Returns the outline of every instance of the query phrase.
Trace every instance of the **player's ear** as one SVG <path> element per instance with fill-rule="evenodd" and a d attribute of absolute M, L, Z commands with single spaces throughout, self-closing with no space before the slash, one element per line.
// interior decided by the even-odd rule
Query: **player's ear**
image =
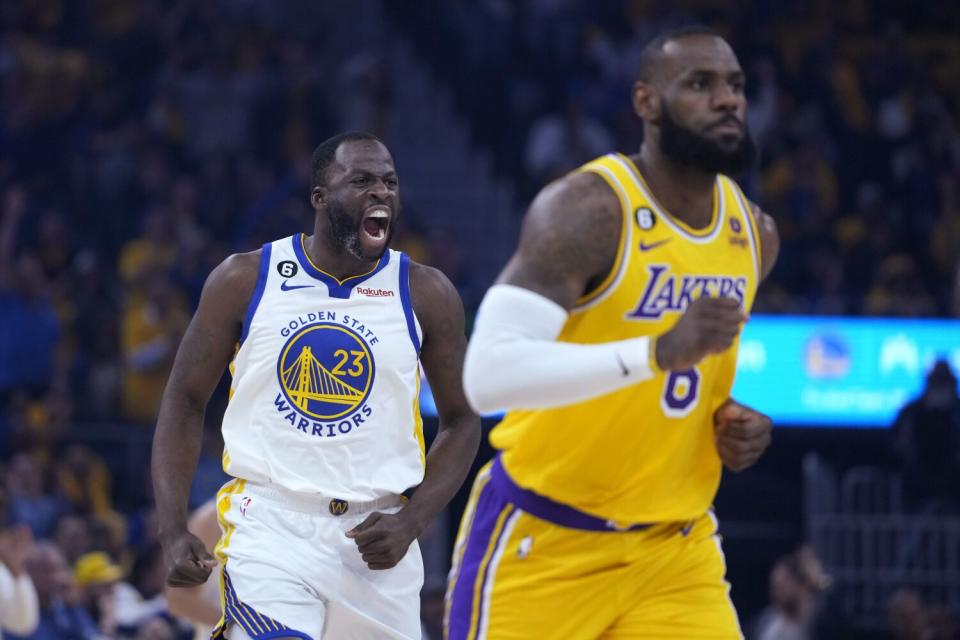
<path fill-rule="evenodd" d="M 660 117 L 660 101 L 657 93 L 652 85 L 639 80 L 634 83 L 632 90 L 632 102 L 634 110 L 637 116 L 643 120 L 657 122 Z"/>
<path fill-rule="evenodd" d="M 310 201 L 313 208 L 316 209 L 322 208 L 325 204 L 326 196 L 326 190 L 321 186 L 314 186 L 311 191 L 310 197 Z"/>

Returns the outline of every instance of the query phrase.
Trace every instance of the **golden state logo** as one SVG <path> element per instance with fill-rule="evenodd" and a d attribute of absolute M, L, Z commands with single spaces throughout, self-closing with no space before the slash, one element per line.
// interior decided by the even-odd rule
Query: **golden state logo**
<path fill-rule="evenodd" d="M 373 412 L 364 404 L 373 385 L 375 373 L 375 364 L 368 345 L 361 334 L 370 332 L 357 322 L 359 331 L 349 327 L 350 318 L 346 318 L 344 323 L 324 322 L 301 325 L 289 338 L 281 351 L 277 367 L 277 372 L 281 390 L 274 402 L 277 410 L 294 426 L 305 433 L 327 437 L 345 434 L 358 427 Z"/>

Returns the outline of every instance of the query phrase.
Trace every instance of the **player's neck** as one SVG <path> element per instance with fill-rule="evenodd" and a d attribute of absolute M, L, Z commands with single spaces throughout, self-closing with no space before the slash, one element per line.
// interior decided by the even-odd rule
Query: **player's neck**
<path fill-rule="evenodd" d="M 329 233 L 325 233 L 321 230 L 315 229 L 313 235 L 304 237 L 304 248 L 312 263 L 321 270 L 341 281 L 347 278 L 364 274 L 372 270 L 379 260 L 363 260 L 359 259 L 335 241 Z"/>
<path fill-rule="evenodd" d="M 714 187 L 717 174 L 704 172 L 677 164 L 665 156 L 652 144 L 643 144 L 640 153 L 632 157 L 658 203 L 672 216 L 686 223 L 694 229 L 704 228 L 710 224 L 714 209 Z"/>

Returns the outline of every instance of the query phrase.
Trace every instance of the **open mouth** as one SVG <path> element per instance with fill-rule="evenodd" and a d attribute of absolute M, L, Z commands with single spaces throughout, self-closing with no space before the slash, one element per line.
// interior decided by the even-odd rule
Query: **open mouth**
<path fill-rule="evenodd" d="M 389 209 L 383 206 L 375 206 L 368 210 L 361 223 L 361 227 L 364 233 L 374 242 L 381 242 L 386 240 L 390 221 L 390 213 Z"/>

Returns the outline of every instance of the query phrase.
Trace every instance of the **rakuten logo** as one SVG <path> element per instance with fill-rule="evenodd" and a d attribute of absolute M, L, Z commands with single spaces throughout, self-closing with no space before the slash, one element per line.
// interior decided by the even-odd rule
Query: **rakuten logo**
<path fill-rule="evenodd" d="M 377 289 L 358 287 L 356 290 L 359 294 L 370 297 L 391 297 L 395 295 L 393 291 L 389 290 Z"/>

